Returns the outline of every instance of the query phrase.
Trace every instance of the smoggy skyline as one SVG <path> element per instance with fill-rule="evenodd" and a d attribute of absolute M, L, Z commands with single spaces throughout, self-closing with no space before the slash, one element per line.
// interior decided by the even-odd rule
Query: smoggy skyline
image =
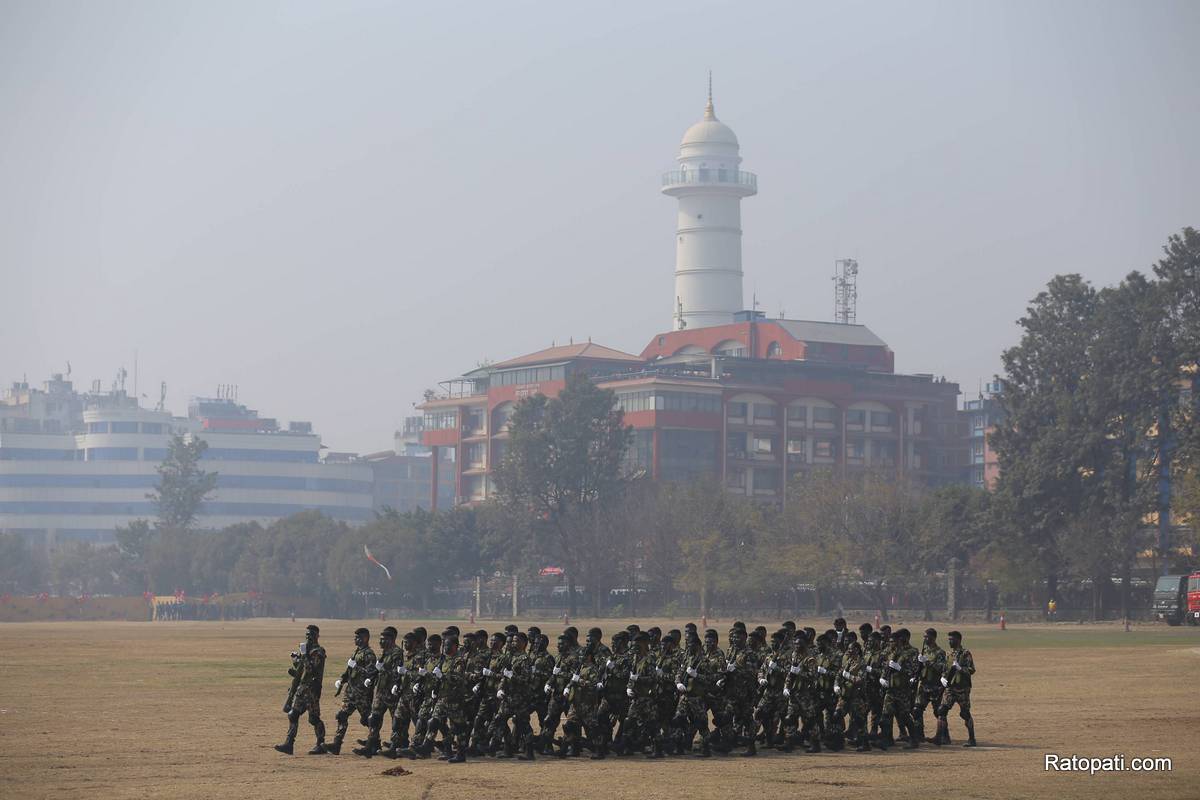
<path fill-rule="evenodd" d="M 758 174 L 759 194 L 742 202 L 744 291 L 768 316 L 831 319 L 833 261 L 848 256 L 860 260 L 858 318 L 892 346 L 898 371 L 943 374 L 970 394 L 1000 368 L 1000 351 L 1015 342 L 1025 303 L 1057 272 L 1079 272 L 1099 286 L 1152 266 L 1169 234 L 1200 222 L 1200 167 L 1190 145 L 1200 140 L 1199 6 L 1187 3 L 619 3 L 600 7 L 563 4 L 207 3 L 0 2 L 0 380 L 34 382 L 67 368 L 82 388 L 138 361 L 139 391 L 155 403 L 160 380 L 168 382 L 167 408 L 185 414 L 187 398 L 237 383 L 241 401 L 279 419 L 310 419 L 333 450 L 381 451 L 424 390 L 477 364 L 585 338 L 635 353 L 672 324 L 675 201 L 659 193 L 659 174 L 673 165 L 681 135 L 704 111 L 707 69 L 713 69 L 716 114 L 738 133 L 744 168 Z"/>

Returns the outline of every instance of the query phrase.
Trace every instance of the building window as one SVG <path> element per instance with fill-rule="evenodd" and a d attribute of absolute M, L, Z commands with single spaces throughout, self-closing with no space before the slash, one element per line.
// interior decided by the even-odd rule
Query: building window
<path fill-rule="evenodd" d="M 486 460 L 485 461 L 486 445 L 481 442 L 470 445 L 467 449 L 467 456 L 466 460 L 468 468 L 481 468 L 485 466 Z"/>
<path fill-rule="evenodd" d="M 752 451 L 755 456 L 773 456 L 775 451 L 775 437 L 756 435 L 752 441 Z"/>
<path fill-rule="evenodd" d="M 755 469 L 753 486 L 755 494 L 773 494 L 777 492 L 780 486 L 780 472 L 776 469 Z"/>
<path fill-rule="evenodd" d="M 782 348 L 779 342 L 772 342 L 768 345 L 767 352 L 767 358 L 780 358 L 782 355 Z"/>
<path fill-rule="evenodd" d="M 452 429 L 457 427 L 458 412 L 454 410 L 448 411 L 433 411 L 425 413 L 425 420 L 424 427 L 425 431 Z"/>
<path fill-rule="evenodd" d="M 865 426 L 866 414 L 865 410 L 853 409 L 849 409 L 846 413 L 845 421 L 847 430 L 863 430 Z"/>
<path fill-rule="evenodd" d="M 86 461 L 120 460 L 119 461 L 138 461 L 138 448 L 131 448 L 106 447 L 102 448 L 88 448 Z"/>
<path fill-rule="evenodd" d="M 88 434 L 105 434 L 109 432 L 109 422 L 91 422 L 88 426 Z"/>
<path fill-rule="evenodd" d="M 871 422 L 872 429 L 892 429 L 895 424 L 895 413 L 888 411 L 872 411 L 870 416 Z"/>
<path fill-rule="evenodd" d="M 754 417 L 756 422 L 761 421 L 773 424 L 777 418 L 777 408 L 774 404 L 754 403 Z"/>
<path fill-rule="evenodd" d="M 789 406 L 787 409 L 787 419 L 790 426 L 799 427 L 805 427 L 807 424 L 807 416 L 808 410 L 806 406 Z"/>
<path fill-rule="evenodd" d="M 846 457 L 848 461 L 861 461 L 865 456 L 865 448 L 863 440 L 851 439 L 846 440 Z"/>
<path fill-rule="evenodd" d="M 115 434 L 120 433 L 138 433 L 138 422 L 115 421 L 111 423 L 111 432 Z"/>
<path fill-rule="evenodd" d="M 819 439 L 814 442 L 814 458 L 832 460 L 834 457 L 834 444 L 832 440 L 828 439 Z"/>
<path fill-rule="evenodd" d="M 147 434 L 163 434 L 163 425 L 160 423 L 142 423 L 141 428 L 142 433 Z"/>
<path fill-rule="evenodd" d="M 744 402 L 732 402 L 727 404 L 727 415 L 729 419 L 737 419 L 744 420 L 747 415 L 747 408 L 748 404 Z"/>
<path fill-rule="evenodd" d="M 746 485 L 746 471 L 743 469 L 730 469 L 727 471 L 726 482 L 727 486 L 731 488 L 745 489 Z"/>
<path fill-rule="evenodd" d="M 812 409 L 812 416 L 814 427 L 831 427 L 837 424 L 837 408 L 818 406 Z"/>
<path fill-rule="evenodd" d="M 746 458 L 747 454 L 746 447 L 747 436 L 741 433 L 727 434 L 727 441 L 726 450 L 729 457 L 736 458 Z"/>

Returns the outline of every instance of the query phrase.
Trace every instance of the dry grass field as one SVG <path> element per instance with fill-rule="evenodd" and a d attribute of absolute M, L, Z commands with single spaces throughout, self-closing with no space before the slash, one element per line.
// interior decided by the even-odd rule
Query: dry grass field
<path fill-rule="evenodd" d="M 1144 626 L 1127 633 L 1117 626 L 1025 626 L 1008 629 L 961 626 L 979 668 L 973 699 L 981 748 L 923 748 L 918 751 L 769 754 L 753 759 L 680 757 L 655 763 L 634 757 L 604 761 L 541 759 L 534 763 L 480 759 L 457 767 L 438 762 L 280 755 L 270 747 L 284 735 L 288 653 L 301 638 L 306 620 L 257 620 L 233 623 L 158 623 L 84 622 L 0 624 L 0 798 L 270 798 L 323 797 L 383 798 L 582 797 L 718 799 L 754 794 L 859 798 L 915 794 L 974 798 L 1081 797 L 1196 798 L 1200 793 L 1200 629 Z M 1044 752 L 1093 756 L 1170 756 L 1175 767 L 1170 773 L 1053 774 L 1042 769 Z M 323 621 L 322 640 L 335 666 L 351 651 L 353 621 Z M 332 733 L 334 666 L 330 667 L 323 711 Z M 312 746 L 311 728 L 303 723 L 296 751 Z M 401 763 L 414 774 L 395 778 L 380 773 Z M 952 716 L 952 733 L 961 742 L 962 723 Z M 617 621 L 605 621 L 606 633 L 617 628 Z"/>

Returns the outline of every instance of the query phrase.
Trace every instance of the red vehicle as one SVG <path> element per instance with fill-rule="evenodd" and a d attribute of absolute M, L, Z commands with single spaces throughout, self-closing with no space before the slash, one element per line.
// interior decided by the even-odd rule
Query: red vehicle
<path fill-rule="evenodd" d="M 1200 571 L 1196 571 L 1188 576 L 1187 597 L 1187 617 L 1189 624 L 1196 625 L 1200 625 Z"/>

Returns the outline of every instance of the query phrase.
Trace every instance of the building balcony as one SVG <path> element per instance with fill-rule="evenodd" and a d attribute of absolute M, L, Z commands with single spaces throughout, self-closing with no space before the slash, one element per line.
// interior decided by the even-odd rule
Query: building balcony
<path fill-rule="evenodd" d="M 744 196 L 749 196 L 757 193 L 757 177 L 754 173 L 733 169 L 698 168 L 686 170 L 676 170 L 664 172 L 661 179 L 663 194 L 685 194 L 698 188 L 711 188 L 729 191 Z"/>

